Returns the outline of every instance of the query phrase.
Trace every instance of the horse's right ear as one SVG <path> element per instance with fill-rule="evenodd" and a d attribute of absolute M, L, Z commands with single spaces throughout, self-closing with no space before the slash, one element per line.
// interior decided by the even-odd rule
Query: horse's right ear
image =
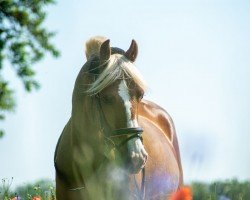
<path fill-rule="evenodd" d="M 138 46 L 135 40 L 132 40 L 131 44 L 128 50 L 126 51 L 125 56 L 125 57 L 131 61 L 131 62 L 135 62 L 136 59 L 138 54 Z"/>
<path fill-rule="evenodd" d="M 110 59 L 111 54 L 110 41 L 109 39 L 104 42 L 102 44 L 100 48 L 100 56 L 99 54 L 100 58 L 100 64 L 102 64 L 106 62 Z"/>

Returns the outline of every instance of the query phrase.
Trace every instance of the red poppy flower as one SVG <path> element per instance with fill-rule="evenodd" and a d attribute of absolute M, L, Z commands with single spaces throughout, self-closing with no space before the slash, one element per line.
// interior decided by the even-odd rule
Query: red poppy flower
<path fill-rule="evenodd" d="M 19 197 L 15 197 L 10 200 L 21 200 L 21 198 Z"/>
<path fill-rule="evenodd" d="M 43 199 L 39 196 L 35 196 L 31 199 L 34 200 L 41 200 Z"/>
<path fill-rule="evenodd" d="M 192 200 L 192 193 L 190 188 L 188 187 L 183 187 L 181 188 L 176 192 L 172 194 L 170 200 Z"/>

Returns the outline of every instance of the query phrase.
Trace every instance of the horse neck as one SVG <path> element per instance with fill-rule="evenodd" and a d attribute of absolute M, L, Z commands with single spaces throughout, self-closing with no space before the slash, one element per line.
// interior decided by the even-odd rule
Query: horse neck
<path fill-rule="evenodd" d="M 96 120 L 94 117 L 96 116 L 96 110 L 95 105 L 93 101 L 93 98 L 85 94 L 86 88 L 91 80 L 88 80 L 88 76 L 84 72 L 84 68 L 83 66 L 77 77 L 74 88 L 72 98 L 72 111 L 71 115 L 72 127 L 72 132 L 79 138 L 83 137 L 84 139 L 88 135 L 98 134 L 99 128 L 97 125 Z"/>

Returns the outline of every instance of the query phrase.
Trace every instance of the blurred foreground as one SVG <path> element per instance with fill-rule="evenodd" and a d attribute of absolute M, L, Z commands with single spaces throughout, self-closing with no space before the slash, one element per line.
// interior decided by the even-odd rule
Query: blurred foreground
<path fill-rule="evenodd" d="M 231 179 L 233 180 L 218 181 L 210 183 L 194 182 L 190 185 L 192 192 L 193 200 L 250 200 L 250 181 L 239 181 L 236 179 Z M 0 200 L 55 200 L 55 182 L 50 180 L 40 180 L 34 183 L 29 183 L 12 189 L 11 185 L 14 179 L 2 179 L 2 182 L 0 186 Z M 182 200 L 186 200 L 184 199 L 180 198 Z"/>

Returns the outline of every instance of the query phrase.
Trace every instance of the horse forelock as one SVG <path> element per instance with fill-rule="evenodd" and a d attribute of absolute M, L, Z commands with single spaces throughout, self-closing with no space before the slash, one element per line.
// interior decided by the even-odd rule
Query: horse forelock
<path fill-rule="evenodd" d="M 86 92 L 89 95 L 93 95 L 98 93 L 111 84 L 118 80 L 129 79 L 134 81 L 134 83 L 144 91 L 145 91 L 147 87 L 145 82 L 140 73 L 137 69 L 132 62 L 131 62 L 123 55 L 124 51 L 118 48 L 112 48 L 112 52 L 115 53 L 111 55 L 109 60 L 105 63 L 100 65 L 97 58 L 93 58 L 91 66 L 88 70 L 91 75 L 95 75 L 96 77 L 95 81 L 92 82 Z"/>

